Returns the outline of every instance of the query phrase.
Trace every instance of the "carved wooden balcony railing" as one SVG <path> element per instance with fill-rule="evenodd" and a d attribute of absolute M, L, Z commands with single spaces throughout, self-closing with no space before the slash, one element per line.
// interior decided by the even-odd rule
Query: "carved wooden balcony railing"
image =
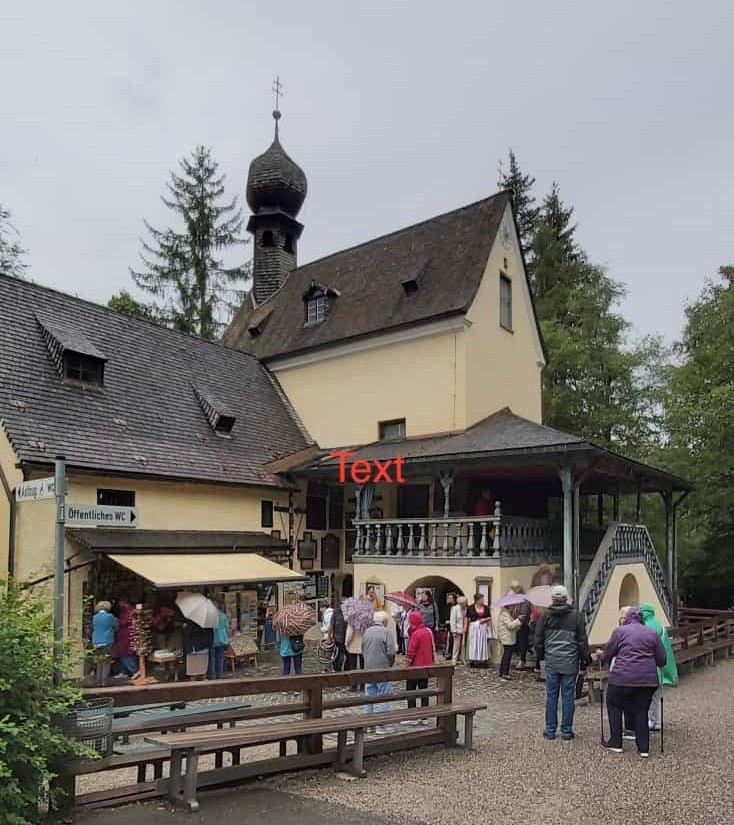
<path fill-rule="evenodd" d="M 492 557 L 501 553 L 554 552 L 559 546 L 555 531 L 547 521 L 506 516 L 497 513 L 491 516 L 475 516 L 368 519 L 354 520 L 355 538 L 353 555 L 364 556 L 386 555 L 391 556 L 458 557 Z"/>

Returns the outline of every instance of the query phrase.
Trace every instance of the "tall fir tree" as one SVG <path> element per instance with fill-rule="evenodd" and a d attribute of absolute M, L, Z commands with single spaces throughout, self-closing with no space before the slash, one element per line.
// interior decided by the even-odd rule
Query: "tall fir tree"
<path fill-rule="evenodd" d="M 521 243 L 526 255 L 531 251 L 531 245 L 539 209 L 535 205 L 536 201 L 532 191 L 536 178 L 522 173 L 514 151 L 510 148 L 508 154 L 507 166 L 501 160 L 498 165 L 498 187 L 502 190 L 509 190 L 511 194 Z"/>
<path fill-rule="evenodd" d="M 666 423 L 669 440 L 660 457 L 672 469 L 694 481 L 697 489 L 686 503 L 682 521 L 684 542 L 681 548 L 681 588 L 687 595 L 690 603 L 723 608 L 734 606 L 734 425 L 734 266 L 724 266 L 719 271 L 720 278 L 707 284 L 698 299 L 687 307 L 685 328 L 682 340 L 677 347 L 680 363 L 670 370 L 670 381 L 666 407 Z"/>
<path fill-rule="evenodd" d="M 558 185 L 554 183 L 542 204 L 535 224 L 529 273 L 539 321 L 549 353 L 549 362 L 543 374 L 543 420 L 549 426 L 583 435 L 603 445 L 617 448 L 642 458 L 660 433 L 660 372 L 653 366 L 666 358 L 660 340 L 649 338 L 633 346 L 628 343 L 629 325 L 616 309 L 624 294 L 623 287 L 609 277 L 602 268 L 591 263 L 576 239 L 576 226 L 572 223 L 573 209 L 562 201 Z"/>
<path fill-rule="evenodd" d="M 0 202 L 0 274 L 23 279 L 27 270 L 27 265 L 24 260 L 25 250 L 20 246 L 18 233 L 11 221 L 11 212 Z"/>
<path fill-rule="evenodd" d="M 154 297 L 152 309 L 165 325 L 209 339 L 216 338 L 227 319 L 227 310 L 240 301 L 244 291 L 247 268 L 243 265 L 225 267 L 221 254 L 247 243 L 241 238 L 242 216 L 235 199 L 222 203 L 225 176 L 218 174 L 218 164 L 214 161 L 208 148 L 199 145 L 189 157 L 180 161 L 181 175 L 171 171 L 171 180 L 167 185 L 169 196 L 162 198 L 164 204 L 183 220 L 183 232 L 172 229 L 158 230 L 145 221 L 152 240 L 143 244 L 142 260 L 145 265 L 145 271 L 130 270 L 136 284 Z"/>

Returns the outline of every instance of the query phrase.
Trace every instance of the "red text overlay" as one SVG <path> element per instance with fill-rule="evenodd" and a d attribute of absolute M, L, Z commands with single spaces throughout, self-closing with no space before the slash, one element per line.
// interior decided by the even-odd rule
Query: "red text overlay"
<path fill-rule="evenodd" d="M 348 459 L 355 458 L 356 453 L 348 451 L 332 451 L 329 456 L 339 458 L 339 482 L 344 483 L 349 481 L 359 484 L 364 484 L 369 482 L 404 483 L 404 478 L 402 472 L 404 460 L 400 455 L 383 461 L 375 460 L 358 459 L 352 462 Z"/>

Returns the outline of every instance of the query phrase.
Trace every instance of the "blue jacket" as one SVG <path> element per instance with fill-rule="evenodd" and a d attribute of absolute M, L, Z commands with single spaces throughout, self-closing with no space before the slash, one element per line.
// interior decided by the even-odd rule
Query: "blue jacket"
<path fill-rule="evenodd" d="M 92 638 L 92 642 L 94 646 L 104 646 L 114 644 L 115 636 L 115 632 L 118 626 L 118 621 L 116 617 L 105 610 L 100 610 L 94 614 L 92 622 L 93 629 Z"/>

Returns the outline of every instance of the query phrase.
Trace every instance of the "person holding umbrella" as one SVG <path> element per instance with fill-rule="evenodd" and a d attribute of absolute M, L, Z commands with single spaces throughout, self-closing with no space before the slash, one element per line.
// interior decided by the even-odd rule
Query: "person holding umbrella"
<path fill-rule="evenodd" d="M 309 605 L 304 602 L 298 601 L 286 605 L 277 612 L 272 622 L 280 634 L 279 651 L 282 661 L 282 671 L 284 676 L 288 676 L 292 671 L 297 675 L 302 673 L 303 653 L 305 646 L 303 636 L 307 630 L 317 622 L 316 611 Z"/>

